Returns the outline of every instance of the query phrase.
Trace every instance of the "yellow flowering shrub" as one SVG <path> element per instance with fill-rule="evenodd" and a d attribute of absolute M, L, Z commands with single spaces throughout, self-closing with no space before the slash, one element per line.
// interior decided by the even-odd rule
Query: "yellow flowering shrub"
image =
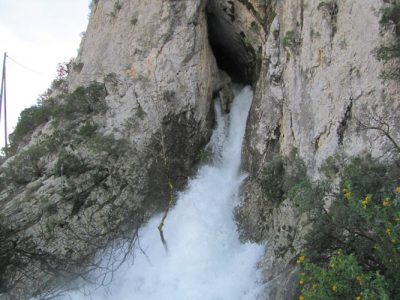
<path fill-rule="evenodd" d="M 375 272 L 371 272 L 365 273 L 357 261 L 354 255 L 345 255 L 343 251 L 339 251 L 334 254 L 330 260 L 330 265 L 335 265 L 335 268 L 329 268 L 321 267 L 306 260 L 302 267 L 304 271 L 302 277 L 303 278 L 302 293 L 303 299 L 311 300 L 348 299 L 355 299 L 386 300 L 390 299 L 387 290 L 387 284 L 383 276 Z"/>
<path fill-rule="evenodd" d="M 341 179 L 339 192 L 335 191 L 334 187 L 327 189 L 327 183 L 322 182 L 299 184 L 291 190 L 292 198 L 302 211 L 308 213 L 309 220 L 314 224 L 306 237 L 306 242 L 303 253 L 298 260 L 303 275 L 299 275 L 299 281 L 304 299 L 355 299 L 359 297 L 363 299 L 400 299 L 400 195 L 398 191 L 400 176 L 400 168 L 395 165 L 391 166 L 385 165 L 367 156 L 362 158 L 355 158 L 351 163 L 344 167 L 339 175 Z M 330 199 L 330 208 L 324 205 L 327 195 Z"/>

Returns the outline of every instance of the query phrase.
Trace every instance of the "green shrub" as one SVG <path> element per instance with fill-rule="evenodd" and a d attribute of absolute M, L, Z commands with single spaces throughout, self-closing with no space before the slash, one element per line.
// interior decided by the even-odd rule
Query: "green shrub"
<path fill-rule="evenodd" d="M 168 102 L 171 102 L 176 99 L 176 95 L 175 91 L 171 90 L 165 90 L 163 93 L 163 99 Z"/>
<path fill-rule="evenodd" d="M 72 216 L 76 215 L 85 204 L 86 201 L 90 193 L 85 191 L 84 192 L 78 193 L 74 193 L 71 199 L 69 199 L 73 202 L 73 206 L 71 212 L 71 216 Z"/>
<path fill-rule="evenodd" d="M 114 11 L 118 11 L 122 9 L 122 7 L 121 3 L 117 0 L 114 5 Z"/>
<path fill-rule="evenodd" d="M 82 115 L 105 113 L 107 107 L 105 102 L 106 92 L 104 85 L 100 83 L 93 83 L 86 87 L 78 87 L 75 91 L 70 94 L 66 93 L 59 95 L 57 99 L 49 98 L 47 97 L 45 101 L 41 101 L 35 105 L 22 111 L 19 118 L 18 122 L 14 131 L 10 136 L 11 140 L 11 144 L 9 148 L 9 154 L 16 153 L 18 145 L 23 141 L 24 137 L 32 133 L 38 126 L 47 122 L 52 118 L 58 119 L 61 118 L 74 119 Z M 62 99 L 66 102 L 61 106 L 60 101 Z"/>
<path fill-rule="evenodd" d="M 340 170 L 341 172 L 341 168 L 344 164 L 344 161 L 343 157 L 338 155 L 334 155 L 327 158 L 322 164 L 319 170 L 326 178 L 333 181 L 334 180 L 338 177 Z"/>
<path fill-rule="evenodd" d="M 290 30 L 292 31 L 287 31 L 283 39 L 283 46 L 286 48 L 292 49 L 293 51 L 297 51 L 298 47 L 300 46 L 302 41 L 299 33 L 296 31 Z"/>
<path fill-rule="evenodd" d="M 109 175 L 109 170 L 102 165 L 93 166 L 93 167 L 78 178 L 71 180 L 67 178 L 68 184 L 64 186 L 60 194 L 64 202 L 72 203 L 71 216 L 78 214 L 82 207 L 88 207 L 94 203 L 93 198 L 91 200 L 90 196 L 93 191 L 101 186 L 104 187 L 102 183 Z"/>
<path fill-rule="evenodd" d="M 99 152 L 105 152 L 109 155 L 115 158 L 117 158 L 124 154 L 127 151 L 128 147 L 127 141 L 124 139 L 115 139 L 115 138 L 112 134 L 106 135 L 104 135 L 99 133 L 94 135 L 90 138 L 92 139 L 88 140 L 88 144 L 94 151 Z"/>
<path fill-rule="evenodd" d="M 257 22 L 253 21 L 252 23 L 251 21 L 251 28 L 255 33 L 259 34 L 261 31 L 261 27 Z"/>
<path fill-rule="evenodd" d="M 66 141 L 68 141 L 71 137 L 71 132 L 70 132 L 66 130 L 55 130 L 51 135 L 43 137 L 40 143 L 49 153 L 54 153 L 58 151 Z"/>
<path fill-rule="evenodd" d="M 0 190 L 3 191 L 7 188 L 8 183 L 5 177 L 1 174 L 0 175 Z"/>
<path fill-rule="evenodd" d="M 260 183 L 263 194 L 268 200 L 276 204 L 278 204 L 283 201 L 285 197 L 287 197 L 291 189 L 295 187 L 296 185 L 302 183 L 303 178 L 307 178 L 306 173 L 306 169 L 304 163 L 293 154 L 289 157 L 276 156 L 269 162 L 267 166 L 262 172 Z"/>
<path fill-rule="evenodd" d="M 48 204 L 45 209 L 47 213 L 47 214 L 52 215 L 57 214 L 58 212 L 58 207 L 57 203 L 50 203 L 52 204 Z"/>
<path fill-rule="evenodd" d="M 281 157 L 276 157 L 271 161 L 263 171 L 261 178 L 261 186 L 264 196 L 266 196 L 268 200 L 277 203 L 283 202 L 283 196 L 285 192 L 283 186 L 284 185 L 285 167 L 284 159 Z"/>
<path fill-rule="evenodd" d="M 384 73 L 383 71 L 382 77 L 386 79 L 393 79 L 400 80 L 400 68 L 399 64 L 400 54 L 400 3 L 391 3 L 390 5 L 383 9 L 382 13 L 381 22 L 382 26 L 386 27 L 390 26 L 394 26 L 395 34 L 394 41 L 390 43 L 383 45 L 376 50 L 376 54 L 379 59 L 385 62 L 393 61 L 394 65 L 390 66 Z"/>
<path fill-rule="evenodd" d="M 358 290 L 361 299 L 388 299 L 386 295 L 393 299 L 400 294 L 400 233 L 400 168 L 396 166 L 385 165 L 370 157 L 370 156 L 354 158 L 349 165 L 345 166 L 341 174 L 340 192 L 325 188 L 330 185 L 326 183 L 309 183 L 305 185 L 297 185 L 297 189 L 292 189 L 293 197 L 300 206 L 301 210 L 308 212 L 313 225 L 306 237 L 305 252 L 310 261 L 310 267 L 306 269 L 308 276 L 314 280 L 319 277 L 323 280 L 330 280 L 328 284 L 319 286 L 317 295 L 313 293 L 312 285 L 308 285 L 303 288 L 303 292 L 307 299 L 317 299 L 321 295 L 328 297 L 319 299 L 354 299 L 355 294 L 348 294 L 344 296 L 338 293 L 332 293 L 332 284 L 340 279 L 339 276 L 351 276 L 347 273 L 333 277 L 328 263 L 337 260 L 338 249 L 342 251 L 347 263 L 356 265 L 351 261 L 355 260 L 364 278 L 371 278 L 370 294 L 365 290 Z M 337 288 L 346 293 L 351 290 L 357 292 L 351 280 L 338 283 Z M 330 206 L 326 205 L 327 199 Z"/>
<path fill-rule="evenodd" d="M 333 0 L 329 1 L 321 1 L 318 5 L 317 9 L 319 10 L 324 9 L 328 11 L 329 13 L 334 14 L 337 9 L 337 5 L 336 0 Z"/>
<path fill-rule="evenodd" d="M 84 160 L 75 155 L 75 154 L 64 151 L 62 151 L 59 156 L 57 163 L 55 165 L 54 171 L 55 175 L 60 176 L 64 176 L 62 175 L 69 176 L 78 175 L 83 173 L 87 171 L 88 167 Z"/>
<path fill-rule="evenodd" d="M 42 161 L 43 157 L 48 153 L 44 146 L 38 143 L 38 145 L 34 145 L 27 149 L 22 151 L 11 161 L 3 168 L 4 180 L 10 183 L 25 184 L 30 182 L 42 176 L 44 171 L 44 165 Z"/>
<path fill-rule="evenodd" d="M 48 122 L 52 114 L 52 108 L 46 105 L 38 104 L 25 109 L 21 113 L 19 117 L 18 122 L 13 133 L 10 135 L 11 141 L 14 145 L 20 143 L 25 136 L 32 133 L 38 126 L 47 122 Z"/>
<path fill-rule="evenodd" d="M 79 134 L 84 137 L 89 138 L 93 137 L 94 136 L 97 129 L 97 125 L 94 124 L 90 122 L 87 122 L 79 128 Z"/>
<path fill-rule="evenodd" d="M 363 299 L 390 300 L 387 290 L 388 285 L 384 277 L 377 272 L 365 272 L 358 263 L 354 255 L 346 255 L 339 249 L 332 257 L 327 265 L 322 267 L 310 262 L 301 255 L 299 262 L 302 266 L 302 271 L 299 277 L 299 283 L 302 287 L 302 295 L 303 299 L 311 300 L 348 299 Z"/>
<path fill-rule="evenodd" d="M 388 25 L 394 25 L 396 30 L 396 34 L 400 36 L 400 4 L 396 4 L 394 3 L 389 6 L 383 9 L 382 17 L 381 18 L 380 23 L 385 26 Z"/>
<path fill-rule="evenodd" d="M 50 86 L 52 90 L 60 89 L 66 81 L 65 79 L 54 79 L 51 84 Z"/>
<path fill-rule="evenodd" d="M 7 275 L 10 270 L 14 270 L 22 265 L 23 261 L 20 260 L 19 255 L 14 252 L 13 241 L 15 237 L 15 232 L 7 226 L 3 225 L 4 221 L 1 217 L 0 222 L 0 294 L 8 292 L 12 288 L 7 285 L 8 281 Z"/>
<path fill-rule="evenodd" d="M 111 17 L 114 18 L 116 17 L 118 13 L 122 8 L 122 4 L 117 0 L 114 4 L 114 6 L 113 10 L 110 14 Z"/>
<path fill-rule="evenodd" d="M 212 155 L 211 151 L 207 149 L 203 149 L 197 154 L 196 159 L 201 162 L 206 162 L 210 161 L 210 160 L 212 156 Z"/>
<path fill-rule="evenodd" d="M 135 16 L 133 16 L 130 21 L 130 24 L 134 26 L 137 24 L 138 20 L 139 19 Z"/>
<path fill-rule="evenodd" d="M 78 87 L 75 91 L 70 94 L 66 95 L 65 103 L 63 107 L 61 107 L 61 112 L 63 116 L 69 119 L 74 119 L 80 114 L 92 114 L 103 113 L 106 109 L 105 99 L 106 93 L 104 85 L 99 83 L 93 83 L 86 87 Z"/>
<path fill-rule="evenodd" d="M 14 158 L 2 169 L 3 176 L 0 177 L 0 181 L 6 184 L 12 183 L 19 184 L 25 184 L 35 179 L 45 175 L 45 160 L 46 156 L 59 151 L 65 141 L 70 140 L 70 135 L 68 132 L 60 130 L 55 130 L 50 136 L 42 136 L 40 141 L 36 144 L 31 146 L 27 149 L 23 150 L 16 154 Z"/>
<path fill-rule="evenodd" d="M 324 1 L 320 2 L 317 8 L 319 10 L 320 10 L 324 12 L 325 19 L 326 17 L 330 23 L 332 27 L 331 39 L 334 36 L 337 30 L 337 16 L 339 8 L 337 2 L 337 0 L 331 0 L 329 1 Z"/>
<path fill-rule="evenodd" d="M 395 186 L 400 174 L 398 167 L 391 167 L 383 164 L 370 156 L 360 157 L 354 158 L 350 164 L 343 171 L 341 184 L 343 189 L 350 189 L 354 198 L 362 198 L 369 194 L 373 199 L 374 203 L 379 204 L 384 197 L 391 195 L 390 189 Z"/>
<path fill-rule="evenodd" d="M 394 43 L 389 45 L 381 46 L 377 51 L 377 55 L 379 59 L 384 61 L 386 62 L 391 60 L 398 59 L 400 56 L 400 43 Z"/>

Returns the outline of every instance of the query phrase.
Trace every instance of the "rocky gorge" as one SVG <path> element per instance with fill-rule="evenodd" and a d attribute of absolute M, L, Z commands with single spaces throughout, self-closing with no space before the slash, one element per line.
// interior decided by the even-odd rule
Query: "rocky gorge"
<path fill-rule="evenodd" d="M 129 253 L 138 240 L 138 230 L 153 214 L 167 212 L 174 205 L 176 193 L 184 188 L 188 179 L 208 156 L 204 148 L 209 141 L 215 121 L 213 99 L 219 96 L 224 113 L 228 113 L 233 96 L 232 87 L 234 83 L 253 86 L 254 96 L 245 131 L 242 167 L 249 175 L 241 186 L 240 201 L 234 212 L 242 242 L 251 241 L 266 246 L 260 266 L 266 286 L 264 299 L 293 299 L 300 296 L 298 259 L 302 252 L 305 237 L 311 226 L 309 219 L 287 193 L 265 192 L 265 170 L 280 158 L 301 162 L 302 174 L 314 182 L 327 177 L 322 170 L 328 161 L 335 157 L 341 166 L 355 157 L 367 154 L 389 164 L 398 163 L 399 117 L 399 83 L 381 76 L 391 65 L 380 60 L 376 53 L 380 46 L 395 39 L 396 28 L 384 28 L 381 22 L 384 8 L 398 2 L 378 0 L 295 0 L 188 0 L 182 1 L 96 0 L 92 3 L 89 24 L 81 43 L 78 56 L 68 64 L 68 75 L 60 80 L 38 105 L 25 111 L 14 133 L 8 155 L 0 167 L 0 266 L 0 297 L 7 299 L 44 298 L 65 289 L 78 277 L 90 280 L 90 271 L 98 267 L 97 255 L 111 257 L 106 273 L 114 269 L 112 249 L 122 249 Z M 284 162 L 282 172 L 297 173 L 295 165 Z M 338 170 L 330 179 L 339 186 Z M 273 182 L 278 191 L 280 182 Z"/>

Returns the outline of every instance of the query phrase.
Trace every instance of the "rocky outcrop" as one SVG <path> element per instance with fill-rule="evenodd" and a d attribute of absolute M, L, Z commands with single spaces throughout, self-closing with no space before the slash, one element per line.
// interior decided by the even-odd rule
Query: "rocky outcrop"
<path fill-rule="evenodd" d="M 380 78 L 384 66 L 373 54 L 383 41 L 382 30 L 379 23 L 383 1 L 277 1 L 274 7 L 276 15 L 270 27 L 263 45 L 263 61 L 247 128 L 245 150 L 245 166 L 250 175 L 243 189 L 243 202 L 238 211 L 245 237 L 260 241 L 267 241 L 267 249 L 263 263 L 265 278 L 269 283 L 270 299 L 293 299 L 296 285 L 296 275 L 295 258 L 299 253 L 307 226 L 306 219 L 298 213 L 290 199 L 278 203 L 272 199 L 266 199 L 261 190 L 260 181 L 264 169 L 276 155 L 289 156 L 293 153 L 306 164 L 308 176 L 314 179 L 321 179 L 320 167 L 329 156 L 337 155 L 347 158 L 368 152 L 384 160 L 391 160 L 393 144 L 379 131 L 365 129 L 384 119 L 397 139 L 400 125 L 394 112 L 399 109 L 398 86 Z"/>
<path fill-rule="evenodd" d="M 165 1 L 93 0 L 89 25 L 81 44 L 78 57 L 71 62 L 69 75 L 57 90 L 32 114 L 34 119 L 37 111 L 48 116 L 39 120 L 36 129 L 29 130 L 19 144 L 12 147 L 19 149 L 1 167 L 1 183 L 5 185 L 0 196 L 2 243 L 2 273 L 9 275 L 1 277 L 1 292 L 9 291 L 12 297 L 24 298 L 60 287 L 59 276 L 72 278 L 88 267 L 93 267 L 95 254 L 126 239 L 136 242 L 135 232 L 151 215 L 164 209 L 169 204 L 170 194 L 182 188 L 191 172 L 201 150 L 208 140 L 213 119 L 209 113 L 213 94 L 229 83 L 220 74 L 208 43 L 205 1 Z"/>

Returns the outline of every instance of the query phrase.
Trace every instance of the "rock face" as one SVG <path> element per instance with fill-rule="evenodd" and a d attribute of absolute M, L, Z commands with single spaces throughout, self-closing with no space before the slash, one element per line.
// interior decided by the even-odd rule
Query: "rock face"
<path fill-rule="evenodd" d="M 389 124 L 391 133 L 397 140 L 400 125 L 395 113 L 399 108 L 398 86 L 380 78 L 384 66 L 374 56 L 374 49 L 381 45 L 383 38 L 379 20 L 383 1 L 276 1 L 274 8 L 276 15 L 269 28 L 263 48 L 263 62 L 259 78 L 256 85 L 256 94 L 248 123 L 245 150 L 245 164 L 250 176 L 243 190 L 243 203 L 237 213 L 245 218 L 242 225 L 247 237 L 268 242 L 263 266 L 266 279 L 270 284 L 270 299 L 293 299 L 296 291 L 295 258 L 298 254 L 308 225 L 288 198 L 280 203 L 264 197 L 261 191 L 260 178 L 262 171 L 276 155 L 290 156 L 293 151 L 305 162 L 309 176 L 314 179 L 322 178 L 319 169 L 328 156 L 339 155 L 346 158 L 368 152 L 387 161 L 391 159 L 391 142 L 378 131 L 362 129 L 369 126 L 378 125 L 378 120 L 384 120 Z"/>
<path fill-rule="evenodd" d="M 60 284 L 55 278 L 60 275 L 71 275 L 92 263 L 95 253 L 125 238 L 136 240 L 132 233 L 154 213 L 164 209 L 170 201 L 170 194 L 182 188 L 191 172 L 201 150 L 209 138 L 212 121 L 210 106 L 213 94 L 230 82 L 220 74 L 207 39 L 206 1 L 161 1 L 102 0 L 93 2 L 89 26 L 82 41 L 78 57 L 71 63 L 68 77 L 38 111 L 48 114 L 31 134 L 26 135 L 21 143 L 13 146 L 19 150 L 1 166 L 1 183 L 7 182 L 0 196 L 2 241 L 6 259 L 1 271 L 14 276 L 2 277 L 0 292 L 10 290 L 13 297 L 22 298 L 47 291 Z M 11 253 L 19 253 L 13 258 Z"/>
<path fill-rule="evenodd" d="M 306 219 L 298 213 L 289 198 L 279 203 L 265 197 L 261 190 L 260 179 L 262 172 L 274 157 L 295 155 L 305 161 L 308 175 L 315 180 L 321 178 L 319 167 L 329 157 L 338 153 L 346 158 L 368 151 L 374 156 L 391 160 L 390 143 L 378 130 L 361 130 L 383 119 L 388 123 L 394 136 L 398 138 L 399 122 L 390 116 L 399 109 L 398 86 L 379 77 L 384 67 L 372 53 L 388 36 L 383 35 L 379 22 L 383 1 L 367 0 L 322 1 L 260 0 L 189 0 L 181 1 L 97 0 L 92 2 L 92 11 L 88 28 L 82 41 L 78 57 L 70 64 L 70 72 L 62 86 L 65 91 L 55 91 L 45 107 L 53 107 L 52 113 L 17 145 L 18 151 L 2 165 L 0 179 L 17 178 L 11 167 L 25 165 L 20 181 L 4 186 L 0 197 L 1 231 L 14 233 L 2 244 L 39 256 L 51 256 L 50 265 L 58 271 L 49 275 L 39 272 L 32 278 L 27 277 L 36 267 L 43 268 L 43 260 L 21 255 L 22 264 L 15 270 L 9 266 L 2 270 L 17 277 L 7 279 L 0 277 L 13 296 L 23 298 L 59 287 L 60 283 L 55 278 L 81 269 L 77 266 L 61 268 L 66 261 L 83 262 L 93 261 L 94 253 L 131 235 L 151 214 L 166 207 L 171 193 L 181 188 L 191 171 L 201 149 L 208 140 L 213 119 L 210 109 L 213 95 L 221 95 L 224 111 L 229 111 L 231 80 L 254 86 L 255 96 L 248 121 L 244 149 L 244 166 L 249 175 L 242 192 L 242 202 L 236 211 L 243 238 L 267 244 L 262 266 L 268 287 L 268 299 L 293 299 L 297 292 L 295 259 L 299 252 L 307 226 Z M 77 95 L 86 100 L 87 109 L 69 108 Z M 24 164 L 23 154 L 31 161 L 34 156 L 34 165 Z"/>

